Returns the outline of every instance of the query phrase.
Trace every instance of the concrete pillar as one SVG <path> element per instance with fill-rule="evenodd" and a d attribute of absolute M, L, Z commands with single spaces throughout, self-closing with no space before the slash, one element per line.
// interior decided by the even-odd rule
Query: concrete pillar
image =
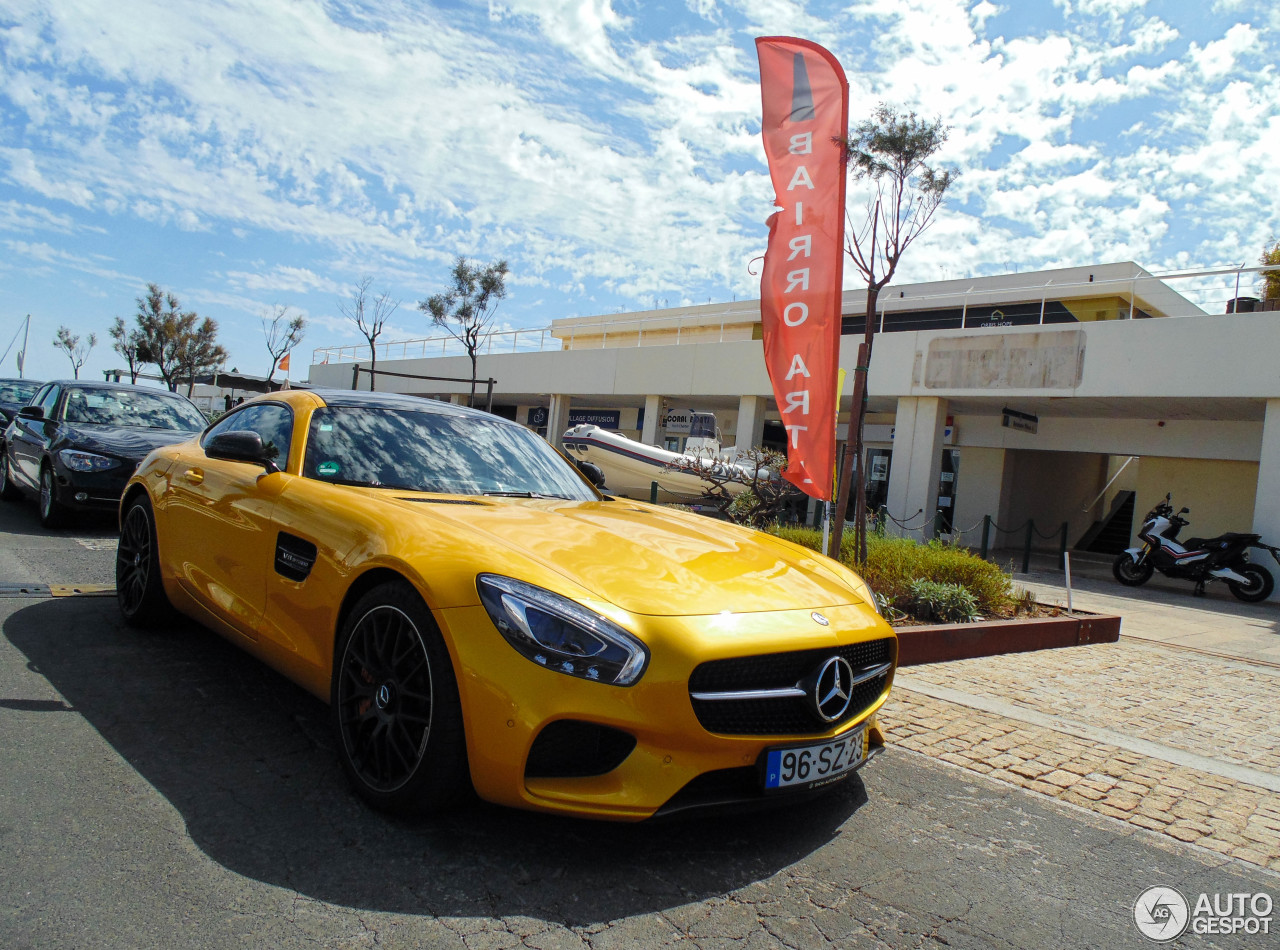
<path fill-rule="evenodd" d="M 552 445 L 558 448 L 562 446 L 562 438 L 564 433 L 569 427 L 569 412 L 571 400 L 570 395 L 552 394 L 550 398 L 547 427 L 546 440 Z"/>
<path fill-rule="evenodd" d="M 740 397 L 735 442 L 735 448 L 739 455 L 761 446 L 763 435 L 767 402 L 766 397 L 744 395 Z"/>
<path fill-rule="evenodd" d="M 645 399 L 643 427 L 641 434 L 641 443 L 658 446 L 659 433 L 663 421 L 660 417 L 662 401 L 662 397 L 658 395 L 646 395 Z"/>
<path fill-rule="evenodd" d="M 1252 531 L 1261 535 L 1264 542 L 1280 546 L 1280 399 L 1268 399 L 1266 404 L 1256 492 Z M 1253 550 L 1250 558 L 1260 555 L 1259 563 L 1263 564 L 1280 581 L 1280 566 L 1265 552 Z M 1280 582 L 1272 595 L 1272 600 L 1280 600 Z"/>
<path fill-rule="evenodd" d="M 902 397 L 898 400 L 894 431 L 893 454 L 887 504 L 890 515 L 913 526 L 914 530 L 903 532 L 924 540 L 932 537 L 933 518 L 936 511 L 941 458 L 947 410 L 947 401 L 936 397 Z M 895 528 L 893 522 L 888 522 L 888 528 Z"/>

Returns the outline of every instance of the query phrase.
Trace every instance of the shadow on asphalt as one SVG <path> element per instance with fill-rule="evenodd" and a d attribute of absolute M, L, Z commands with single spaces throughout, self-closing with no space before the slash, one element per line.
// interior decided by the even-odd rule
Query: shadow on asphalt
<path fill-rule="evenodd" d="M 221 638 L 192 624 L 157 634 L 140 634 L 121 625 L 112 598 L 71 598 L 41 602 L 16 612 L 4 623 L 4 635 L 113 748 L 181 814 L 191 839 L 206 855 L 236 873 L 328 903 L 384 911 L 454 917 L 528 915 L 578 926 L 651 912 L 726 893 L 767 878 L 830 842 L 867 797 L 857 774 L 822 798 L 793 807 L 745 815 L 699 814 L 696 818 L 632 825 L 586 822 L 503 809 L 476 801 L 428 822 L 403 823 L 370 811 L 349 791 L 329 737 L 326 706 Z"/>
<path fill-rule="evenodd" d="M 40 522 L 35 500 L 25 498 L 20 500 L 0 502 L 0 531 L 7 535 L 32 536 L 114 538 L 118 537 L 118 513 L 113 509 L 79 512 L 71 516 L 69 523 L 59 528 L 45 528 Z"/>

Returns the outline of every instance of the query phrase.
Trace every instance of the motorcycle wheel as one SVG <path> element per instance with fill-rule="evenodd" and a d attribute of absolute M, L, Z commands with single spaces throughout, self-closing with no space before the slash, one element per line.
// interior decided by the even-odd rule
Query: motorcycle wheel
<path fill-rule="evenodd" d="M 1227 581 L 1227 585 L 1233 595 L 1238 599 L 1245 602 L 1258 602 L 1264 600 L 1270 596 L 1274 588 L 1274 579 L 1268 570 L 1260 565 L 1249 563 L 1234 569 L 1239 573 L 1247 576 L 1250 580 L 1248 584 Z"/>
<path fill-rule="evenodd" d="M 1132 557 L 1126 553 L 1121 553 L 1113 563 L 1113 574 L 1117 581 L 1126 586 L 1142 586 L 1153 576 L 1154 568 L 1149 562 L 1135 563 Z"/>

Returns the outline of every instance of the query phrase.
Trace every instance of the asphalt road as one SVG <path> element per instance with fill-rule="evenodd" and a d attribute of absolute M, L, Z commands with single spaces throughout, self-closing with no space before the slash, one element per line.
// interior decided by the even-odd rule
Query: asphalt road
<path fill-rule="evenodd" d="M 475 802 L 433 821 L 405 825 L 370 812 L 347 790 L 331 746 L 324 705 L 194 624 L 142 636 L 119 623 L 111 597 L 2 596 L 0 611 L 0 947 L 457 947 L 604 948 L 703 947 L 1154 947 L 1133 926 L 1132 902 L 1146 887 L 1166 883 L 1187 894 L 1267 891 L 1280 902 L 1280 878 L 892 747 L 831 795 L 799 808 L 633 826 L 586 823 L 504 810 Z M 112 525 L 44 533 L 31 506 L 0 505 L 0 584 L 110 584 L 112 577 Z M 1171 946 L 1273 947 L 1276 936 L 1187 936 Z"/>

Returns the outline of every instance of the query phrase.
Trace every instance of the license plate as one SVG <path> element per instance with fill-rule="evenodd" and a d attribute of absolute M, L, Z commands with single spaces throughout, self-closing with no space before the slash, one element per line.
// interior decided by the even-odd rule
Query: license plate
<path fill-rule="evenodd" d="M 837 739 L 810 745 L 767 750 L 764 786 L 766 790 L 800 786 L 812 787 L 835 779 L 856 768 L 864 761 L 866 753 L 866 727 L 862 726 Z"/>

